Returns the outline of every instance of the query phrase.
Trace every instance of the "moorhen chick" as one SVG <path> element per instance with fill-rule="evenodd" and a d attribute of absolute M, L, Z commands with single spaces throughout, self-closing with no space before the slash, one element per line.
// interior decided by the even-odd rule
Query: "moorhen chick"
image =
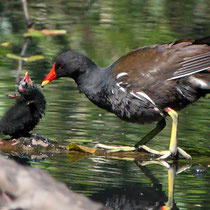
<path fill-rule="evenodd" d="M 6 113 L 0 121 L 0 132 L 6 135 L 10 135 L 13 138 L 26 137 L 30 136 L 29 132 L 37 125 L 40 119 L 41 119 L 45 112 L 46 105 L 46 101 L 44 96 L 41 91 L 32 81 L 29 76 L 28 72 L 27 71 L 23 79 L 19 82 L 18 87 L 18 91 L 20 95 L 15 95 L 17 96 L 12 95 L 10 96 L 16 98 L 16 102 Z"/>
<path fill-rule="evenodd" d="M 164 159 L 170 157 L 178 157 L 178 153 L 190 160 L 191 156 L 177 146 L 177 123 L 178 117 L 177 112 L 200 98 L 210 92 L 210 37 L 197 40 L 189 40 L 177 41 L 166 44 L 160 44 L 138 48 L 121 57 L 111 65 L 105 68 L 100 68 L 88 57 L 78 52 L 72 51 L 68 51 L 57 57 L 51 70 L 42 83 L 42 87 L 49 83 L 53 80 L 62 77 L 71 77 L 76 83 L 80 92 L 85 94 L 89 100 L 99 107 L 116 114 L 120 119 L 130 122 L 143 124 L 158 121 L 156 128 L 155 128 L 133 147 L 108 147 L 104 146 L 104 148 L 111 149 L 111 152 L 122 150 L 129 151 L 141 148 L 153 154 L 160 155 L 160 159 Z M 173 118 L 169 150 L 165 151 L 159 151 L 151 149 L 145 145 L 150 140 L 162 130 L 166 126 L 165 118 L 169 115 Z"/>

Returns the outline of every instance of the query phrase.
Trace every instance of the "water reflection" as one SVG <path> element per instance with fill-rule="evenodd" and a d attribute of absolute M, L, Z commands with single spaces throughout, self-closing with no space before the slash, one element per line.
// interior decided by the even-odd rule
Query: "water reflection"
<path fill-rule="evenodd" d="M 143 173 L 145 177 L 149 180 L 150 184 L 138 183 L 130 183 L 129 185 L 125 185 L 108 189 L 101 192 L 97 194 L 94 194 L 90 197 L 94 200 L 102 202 L 107 207 L 113 209 L 166 209 L 178 209 L 174 200 L 174 194 L 175 178 L 176 174 L 181 172 L 191 167 L 189 165 L 185 165 L 178 169 L 176 165 L 172 164 L 168 164 L 167 162 L 163 161 L 153 161 L 141 162 L 136 160 L 135 163 Z M 151 164 L 156 164 L 164 166 L 168 169 L 168 196 L 164 191 L 162 185 L 159 181 L 154 175 L 152 171 L 149 170 L 147 166 Z"/>
<path fill-rule="evenodd" d="M 54 170 L 55 165 L 53 164 L 52 160 L 48 163 L 44 162 L 41 164 L 37 164 L 46 169 L 55 177 L 60 178 L 60 173 L 63 174 L 63 179 L 71 189 L 81 193 L 81 192 L 87 195 L 93 200 L 101 202 L 109 209 L 145 209 L 149 208 L 154 209 L 179 209 L 183 201 L 183 197 L 177 204 L 177 194 L 179 194 L 179 190 L 175 190 L 177 187 L 183 190 L 184 186 L 177 185 L 175 178 L 177 175 L 178 181 L 187 171 L 189 172 L 191 165 L 183 162 L 178 165 L 176 162 L 172 163 L 164 161 L 145 161 L 140 159 L 136 159 L 133 161 L 118 160 L 99 156 L 95 156 L 84 159 L 77 162 L 67 164 L 63 161 L 58 160 L 56 164 L 56 168 L 59 168 L 59 172 Z"/>
<path fill-rule="evenodd" d="M 38 155 L 33 160 L 34 154 L 29 158 L 22 156 L 21 158 L 13 155 L 9 157 L 17 160 L 23 164 L 31 164 L 35 166 L 38 166 L 46 170 L 55 178 L 66 183 L 69 187 L 71 189 L 77 192 L 85 194 L 92 199 L 103 203 L 106 207 L 110 207 L 110 209 L 143 209 L 147 208 L 158 209 L 176 209 L 183 208 L 183 204 L 188 209 L 194 201 L 190 199 L 205 193 L 205 189 L 198 189 L 193 194 L 190 189 L 194 189 L 195 186 L 199 186 L 208 176 L 206 167 L 199 165 L 195 165 L 191 168 L 191 164 L 186 164 L 185 161 L 174 162 L 158 161 L 145 161 L 145 158 L 132 160 L 118 159 L 115 157 L 92 156 L 84 158 L 85 154 L 78 159 L 78 154 L 73 158 L 69 159 L 77 162 L 69 162 L 64 154 Z M 201 202 L 201 203 L 196 204 L 204 207 L 209 205 Z M 208 188 L 208 184 L 203 183 L 206 188 Z M 190 183 L 188 179 L 192 179 L 193 183 Z M 185 202 L 187 197 L 189 203 Z M 209 182 L 207 178 L 205 182 Z M 193 179 L 195 175 L 196 180 Z M 186 189 L 187 191 L 183 194 Z"/>

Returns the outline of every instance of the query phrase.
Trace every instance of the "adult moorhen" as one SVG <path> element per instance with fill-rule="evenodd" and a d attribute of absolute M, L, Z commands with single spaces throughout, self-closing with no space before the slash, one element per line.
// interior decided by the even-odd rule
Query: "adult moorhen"
<path fill-rule="evenodd" d="M 105 68 L 100 68 L 90 59 L 81 53 L 73 51 L 68 51 L 57 57 L 51 70 L 42 83 L 42 87 L 49 83 L 56 78 L 67 77 L 74 79 L 78 86 L 79 91 L 87 96 L 87 98 L 99 107 L 114 113 L 123 120 L 142 124 L 157 121 L 157 126 L 133 147 L 108 147 L 112 152 L 121 150 L 128 151 L 142 148 L 147 151 L 160 156 L 159 159 L 164 159 L 170 156 L 177 157 L 179 153 L 186 158 L 191 160 L 191 156 L 177 146 L 177 124 L 178 116 L 176 111 L 180 110 L 210 92 L 210 37 L 197 40 L 188 40 L 178 41 L 166 44 L 161 44 L 143 47 L 136 49 L 121 57 L 111 65 Z M 169 149 L 168 151 L 157 151 L 149 148 L 145 144 L 162 130 L 166 124 L 165 119 L 167 115 L 171 116 L 173 121 Z"/>
<path fill-rule="evenodd" d="M 29 133 L 38 123 L 40 119 L 41 119 L 45 112 L 46 105 L 46 101 L 44 96 L 38 87 L 34 84 L 30 78 L 28 73 L 26 72 L 25 76 L 24 77 L 20 82 L 18 86 L 18 91 L 20 95 L 14 96 L 12 95 L 10 96 L 16 98 L 16 102 L 15 105 L 10 108 L 3 117 L 0 121 L 0 132 L 6 135 L 9 135 L 13 137 L 13 138 L 26 137 L 30 135 Z"/>

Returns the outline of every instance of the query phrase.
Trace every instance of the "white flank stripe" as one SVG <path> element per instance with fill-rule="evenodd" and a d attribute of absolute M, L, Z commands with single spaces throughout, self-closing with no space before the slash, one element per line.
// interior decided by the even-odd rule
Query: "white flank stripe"
<path fill-rule="evenodd" d="M 129 75 L 125 72 L 121 72 L 123 73 L 119 73 L 116 77 L 116 79 L 120 79 L 118 78 Z"/>
<path fill-rule="evenodd" d="M 209 87 L 207 82 L 202 80 L 203 79 L 201 79 L 191 76 L 190 78 L 190 82 L 195 84 L 196 85 L 200 88 L 205 89 L 210 89 L 210 87 Z"/>
<path fill-rule="evenodd" d="M 139 95 L 142 96 L 148 100 L 154 105 L 155 105 L 154 101 L 146 94 L 143 92 L 135 92 Z"/>
<path fill-rule="evenodd" d="M 207 67 L 193 72 L 188 73 L 175 76 L 171 78 L 167 79 L 168 81 L 176 79 L 187 76 L 200 72 L 206 70 L 210 69 L 210 67 Z"/>
<path fill-rule="evenodd" d="M 138 99 L 142 101 L 144 101 L 144 100 L 132 92 L 129 93 Z"/>

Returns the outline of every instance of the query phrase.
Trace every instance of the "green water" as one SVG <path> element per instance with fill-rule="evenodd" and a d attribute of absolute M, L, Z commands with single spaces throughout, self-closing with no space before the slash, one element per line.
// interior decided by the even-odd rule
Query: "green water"
<path fill-rule="evenodd" d="M 177 39 L 198 38 L 210 35 L 210 4 L 208 0 L 185 1 L 138 1 L 127 0 L 81 1 L 41 1 L 30 0 L 28 4 L 29 13 L 36 29 L 61 29 L 67 30 L 67 34 L 56 36 L 46 36 L 34 37 L 30 40 L 24 56 L 40 55 L 45 56 L 43 60 L 36 61 L 29 63 L 23 61 L 21 77 L 28 70 L 32 79 L 39 85 L 50 70 L 55 56 L 68 49 L 75 49 L 85 54 L 92 59 L 100 66 L 107 66 L 114 62 L 120 56 L 140 46 L 173 41 Z M 71 163 L 67 154 L 54 155 L 41 162 L 34 162 L 33 164 L 47 171 L 56 179 L 67 184 L 71 190 L 85 194 L 116 209 L 143 209 L 149 206 L 153 209 L 157 209 L 168 200 L 168 170 L 164 167 L 155 164 L 140 168 L 132 161 L 111 159 L 103 157 L 87 157 L 77 162 Z M 153 128 L 156 124 L 143 125 L 131 124 L 123 122 L 112 114 L 98 108 L 89 102 L 84 95 L 79 94 L 75 84 L 71 79 L 63 78 L 46 86 L 43 91 L 48 103 L 45 116 L 33 132 L 38 133 L 65 145 L 72 141 L 77 141 L 84 146 L 92 146 L 97 143 L 103 143 L 113 145 L 133 145 L 143 136 Z M 209 197 L 210 189 L 210 154 L 209 149 L 210 123 L 209 119 L 210 113 L 209 98 L 203 98 L 180 112 L 179 127 L 179 145 L 193 156 L 193 161 L 190 168 L 176 175 L 174 194 L 174 208 L 185 209 L 210 209 Z M 0 43 L 11 42 L 10 46 L 6 47 L 0 46 L 0 113 L 1 117 L 13 101 L 5 96 L 14 92 L 17 86 L 15 81 L 19 61 L 6 57 L 6 53 L 20 54 L 25 42 L 23 35 L 28 30 L 21 3 L 17 1 L 0 1 L 0 8 L 1 13 L 0 22 Z M 167 119 L 167 127 L 148 144 L 155 149 L 163 149 L 168 147 L 171 125 L 171 120 Z M 155 182 L 145 174 L 145 167 L 155 178 Z M 183 159 L 179 164 L 183 165 L 189 163 Z"/>

